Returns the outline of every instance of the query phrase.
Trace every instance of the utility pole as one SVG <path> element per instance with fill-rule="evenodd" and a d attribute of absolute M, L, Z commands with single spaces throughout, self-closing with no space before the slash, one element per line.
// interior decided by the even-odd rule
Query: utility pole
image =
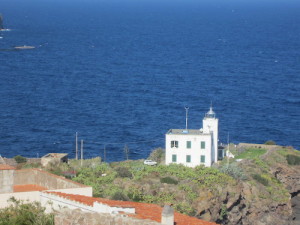
<path fill-rule="evenodd" d="M 103 160 L 105 163 L 106 159 L 106 145 L 104 145 L 104 153 Z"/>
<path fill-rule="evenodd" d="M 83 140 L 81 140 L 81 167 L 83 164 Z"/>
<path fill-rule="evenodd" d="M 129 149 L 126 143 L 124 149 L 124 150 L 126 157 L 127 161 L 129 158 Z"/>
<path fill-rule="evenodd" d="M 76 147 L 75 152 L 76 150 L 75 155 L 75 159 L 78 160 L 78 134 L 76 131 L 75 140 L 75 149 Z"/>
<path fill-rule="evenodd" d="M 227 154 L 228 152 L 227 157 L 227 168 L 229 165 L 229 151 L 230 153 L 229 148 L 230 148 L 229 139 L 229 133 L 228 131 L 227 143 L 228 141 Z"/>

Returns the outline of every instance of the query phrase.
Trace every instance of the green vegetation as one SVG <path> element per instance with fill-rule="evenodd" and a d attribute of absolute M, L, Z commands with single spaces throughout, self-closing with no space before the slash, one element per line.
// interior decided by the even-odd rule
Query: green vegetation
<path fill-rule="evenodd" d="M 15 161 L 18 163 L 26 163 L 27 161 L 28 160 L 24 157 L 20 155 L 18 155 L 14 157 Z"/>
<path fill-rule="evenodd" d="M 126 167 L 118 167 L 117 166 L 116 171 L 119 177 L 126 178 L 124 177 L 131 178 L 132 178 L 132 174 L 128 168 Z"/>
<path fill-rule="evenodd" d="M 295 155 L 289 154 L 287 156 L 286 154 L 286 159 L 289 165 L 300 165 L 300 157 Z"/>
<path fill-rule="evenodd" d="M 243 152 L 239 154 L 234 158 L 239 159 L 252 159 L 257 158 L 262 155 L 266 153 L 267 151 L 266 149 L 250 148 L 247 149 Z"/>
<path fill-rule="evenodd" d="M 196 209 L 191 205 L 196 204 L 199 195 L 199 191 L 206 189 L 213 193 L 218 194 L 218 188 L 230 185 L 235 185 L 236 181 L 230 176 L 221 172 L 216 168 L 209 168 L 201 166 L 194 168 L 186 167 L 182 165 L 172 164 L 168 166 L 164 165 L 160 165 L 153 167 L 144 165 L 142 160 L 128 160 L 130 161 L 114 162 L 110 164 L 102 163 L 93 168 L 86 167 L 78 168 L 77 175 L 73 180 L 93 187 L 93 195 L 97 197 L 101 197 L 119 200 L 127 200 L 158 204 L 162 206 L 167 203 L 173 204 L 174 208 L 185 214 L 194 215 Z"/>
<path fill-rule="evenodd" d="M 273 140 L 269 140 L 264 143 L 266 145 L 276 145 L 276 144 Z"/>
<path fill-rule="evenodd" d="M 45 208 L 42 207 L 39 202 L 29 203 L 25 203 L 21 201 L 19 201 L 13 198 L 11 198 L 12 205 L 8 207 L 1 209 L 0 210 L 0 225 L 15 225 L 19 224 L 26 225 L 54 225 L 54 215 L 52 214 L 46 214 L 45 212 Z"/>
<path fill-rule="evenodd" d="M 240 167 L 235 163 L 230 163 L 232 164 L 224 164 L 219 168 L 220 172 L 224 173 L 232 177 L 237 180 L 246 180 L 247 178 L 247 177 L 244 172 L 242 168 Z"/>
<path fill-rule="evenodd" d="M 162 183 L 173 184 L 177 185 L 178 183 L 179 182 L 175 179 L 171 177 L 162 177 L 164 178 L 160 178 L 160 182 Z"/>
<path fill-rule="evenodd" d="M 267 180 L 265 177 L 264 177 L 258 174 L 254 174 L 252 177 L 257 181 L 265 186 L 268 186 L 269 184 L 268 178 Z"/>

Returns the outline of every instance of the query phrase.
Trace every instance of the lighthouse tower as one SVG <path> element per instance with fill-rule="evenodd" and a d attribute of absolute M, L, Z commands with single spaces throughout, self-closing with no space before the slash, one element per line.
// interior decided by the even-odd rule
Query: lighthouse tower
<path fill-rule="evenodd" d="M 212 140 L 211 143 L 212 143 L 211 148 L 211 156 L 212 162 L 217 162 L 218 156 L 218 118 L 216 118 L 216 115 L 211 106 L 209 111 L 206 113 L 204 118 L 203 119 L 203 133 L 210 133 L 211 135 Z"/>

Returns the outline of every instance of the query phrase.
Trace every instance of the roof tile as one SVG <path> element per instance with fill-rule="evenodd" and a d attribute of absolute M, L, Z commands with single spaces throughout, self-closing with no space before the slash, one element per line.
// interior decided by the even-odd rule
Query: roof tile
<path fill-rule="evenodd" d="M 108 200 L 110 199 L 98 198 L 92 197 L 79 195 L 69 194 L 58 192 L 45 192 L 47 193 L 54 194 L 67 199 L 79 202 L 86 205 L 93 206 L 94 202 L 96 202 L 108 205 L 112 207 L 118 207 L 135 208 L 135 214 L 128 214 L 128 216 L 140 219 L 149 219 L 160 223 L 161 221 L 162 207 L 157 205 L 148 203 L 143 203 L 126 201 Z M 216 223 L 205 221 L 176 212 L 174 214 L 174 218 L 176 225 L 213 225 Z"/>

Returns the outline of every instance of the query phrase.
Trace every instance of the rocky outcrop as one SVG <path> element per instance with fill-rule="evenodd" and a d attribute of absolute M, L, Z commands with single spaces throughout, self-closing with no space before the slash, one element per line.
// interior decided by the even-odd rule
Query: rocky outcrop
<path fill-rule="evenodd" d="M 265 186 L 256 182 L 240 181 L 236 187 L 231 186 L 222 190 L 219 194 L 206 199 L 201 199 L 201 203 L 195 208 L 199 209 L 197 216 L 198 217 L 206 220 L 215 221 L 220 224 L 245 225 L 267 225 L 272 224 L 279 225 L 283 224 L 288 225 L 293 225 L 300 224 L 300 166 L 291 166 L 287 164 L 285 157 L 276 153 L 276 148 L 274 148 L 269 150 L 262 158 L 263 162 L 266 163 L 264 168 L 257 169 L 258 166 L 252 160 L 245 160 L 241 162 L 248 173 L 248 177 L 252 173 L 263 174 L 261 173 L 269 174 L 270 178 L 276 183 L 284 189 L 286 194 L 282 193 L 282 196 L 286 196 L 285 198 L 277 199 L 274 195 L 280 196 L 280 193 L 272 193 L 273 189 L 275 191 L 279 190 L 271 185 Z M 289 191 L 290 197 L 287 196 Z"/>
<path fill-rule="evenodd" d="M 296 223 L 300 224 L 300 176 L 299 169 L 300 171 L 300 166 L 293 166 L 281 165 L 278 167 L 272 168 L 272 172 L 277 179 L 282 183 L 284 184 L 286 188 L 289 192 L 291 196 L 292 215 L 291 218 Z"/>
<path fill-rule="evenodd" d="M 234 189 L 229 190 L 222 192 L 227 194 L 223 197 L 212 198 L 206 201 L 201 201 L 198 207 L 200 209 L 200 213 L 196 216 L 205 220 L 214 221 L 219 224 L 249 225 L 253 225 L 280 224 L 290 225 L 295 224 L 291 217 L 291 205 L 288 201 L 286 204 L 276 204 L 270 200 L 264 199 L 255 199 L 256 194 L 258 191 L 256 187 L 252 187 L 246 183 L 242 183 Z"/>

